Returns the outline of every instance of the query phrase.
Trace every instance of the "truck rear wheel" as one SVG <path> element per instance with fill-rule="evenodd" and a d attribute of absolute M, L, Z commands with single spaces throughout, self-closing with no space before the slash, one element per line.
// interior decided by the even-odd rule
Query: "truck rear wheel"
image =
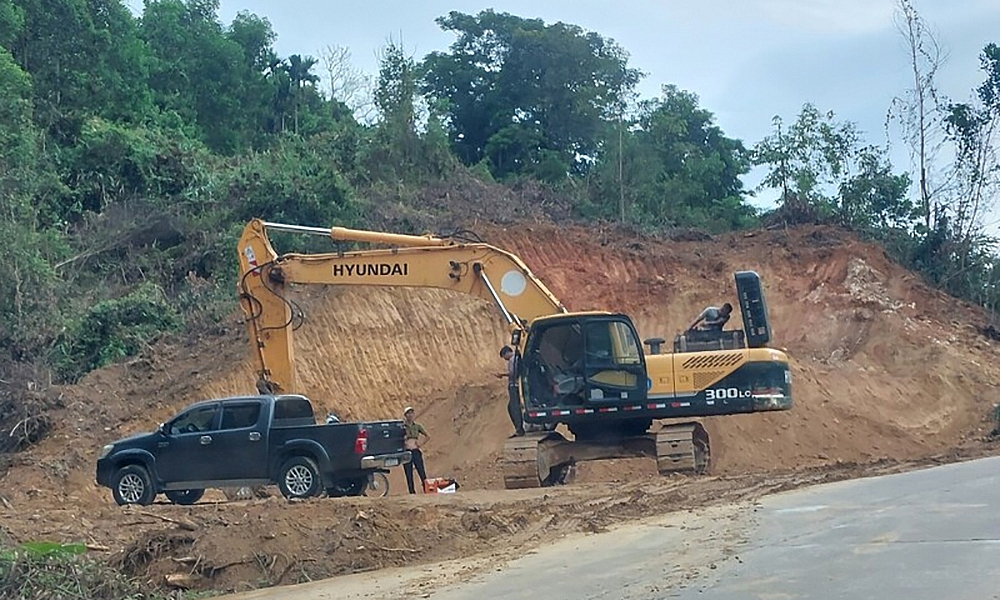
<path fill-rule="evenodd" d="M 319 470 L 314 460 L 304 456 L 295 456 L 286 461 L 279 470 L 278 479 L 279 488 L 283 496 L 288 499 L 297 498 L 307 498 L 317 495 L 322 488 L 322 482 Z"/>
<path fill-rule="evenodd" d="M 193 505 L 202 497 L 205 491 L 204 489 L 191 489 L 187 490 L 172 490 L 164 492 L 165 495 L 172 503 L 180 505 Z"/>
<path fill-rule="evenodd" d="M 114 500 L 119 505 L 135 504 L 146 506 L 151 504 L 156 494 L 153 488 L 151 479 L 146 468 L 140 465 L 132 464 L 120 468 L 113 477 L 111 486 Z"/>

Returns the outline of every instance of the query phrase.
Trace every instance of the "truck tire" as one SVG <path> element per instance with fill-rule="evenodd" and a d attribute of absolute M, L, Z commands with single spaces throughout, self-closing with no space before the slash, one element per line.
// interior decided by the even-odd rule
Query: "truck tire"
<path fill-rule="evenodd" d="M 131 464 L 120 468 L 115 474 L 111 483 L 113 497 L 116 503 L 121 506 L 131 504 L 146 506 L 151 504 L 156 494 L 150 477 L 146 468 L 140 465 Z"/>
<path fill-rule="evenodd" d="M 180 505 L 193 505 L 202 497 L 205 491 L 204 489 L 191 489 L 187 490 L 172 490 L 164 492 L 165 495 L 172 503 Z"/>
<path fill-rule="evenodd" d="M 288 499 L 299 498 L 308 498 L 316 495 L 323 489 L 321 476 L 314 460 L 304 456 L 297 456 L 289 459 L 283 464 L 278 473 L 278 485 L 283 496 Z"/>

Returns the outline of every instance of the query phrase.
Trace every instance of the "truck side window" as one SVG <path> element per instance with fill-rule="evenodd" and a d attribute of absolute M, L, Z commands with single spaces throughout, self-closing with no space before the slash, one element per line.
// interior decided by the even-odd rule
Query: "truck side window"
<path fill-rule="evenodd" d="M 196 433 L 215 430 L 215 418 L 218 412 L 219 407 L 216 403 L 212 405 L 194 408 L 179 416 L 170 423 L 170 433 L 174 435 L 189 433 Z"/>
<path fill-rule="evenodd" d="M 250 403 L 229 404 L 223 407 L 223 412 L 221 429 L 225 430 L 249 428 L 257 424 L 259 418 L 261 407 L 260 402 L 252 402 Z"/>

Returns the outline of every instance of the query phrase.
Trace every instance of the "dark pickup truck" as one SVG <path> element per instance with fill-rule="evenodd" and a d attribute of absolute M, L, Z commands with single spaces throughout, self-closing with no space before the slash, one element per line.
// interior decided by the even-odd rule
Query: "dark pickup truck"
<path fill-rule="evenodd" d="M 96 466 L 96 483 L 111 489 L 114 499 L 119 505 L 132 504 L 149 505 L 161 491 L 173 503 L 192 504 L 202 497 L 205 489 L 276 484 L 285 498 L 303 498 L 318 495 L 325 490 L 331 496 L 360 495 L 366 490 L 370 475 L 410 461 L 410 452 L 404 449 L 404 431 L 402 421 L 316 424 L 311 402 L 302 395 L 262 396 L 233 397 L 197 402 L 160 426 L 156 432 L 135 435 L 104 446 Z"/>

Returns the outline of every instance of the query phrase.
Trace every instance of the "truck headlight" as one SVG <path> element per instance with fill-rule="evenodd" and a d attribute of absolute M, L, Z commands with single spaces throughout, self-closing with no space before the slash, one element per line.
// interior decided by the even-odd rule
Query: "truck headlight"
<path fill-rule="evenodd" d="M 103 446 L 102 450 L 100 454 L 99 459 L 102 459 L 106 457 L 113 450 L 114 446 L 114 444 L 108 444 L 104 446 Z"/>

